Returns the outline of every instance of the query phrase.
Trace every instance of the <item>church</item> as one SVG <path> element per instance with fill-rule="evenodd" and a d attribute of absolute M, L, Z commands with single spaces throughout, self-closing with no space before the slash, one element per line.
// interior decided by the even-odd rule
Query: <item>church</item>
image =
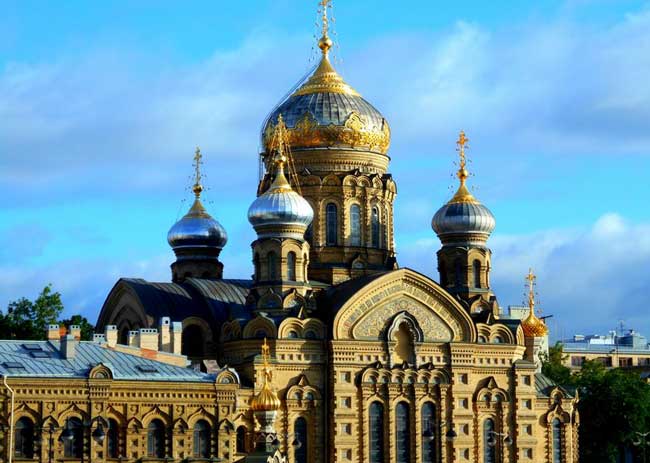
<path fill-rule="evenodd" d="M 84 413 L 115 413 L 120 462 L 164 458 L 174 461 L 194 461 L 325 463 L 578 462 L 576 393 L 554 384 L 541 373 L 539 355 L 548 345 L 548 328 L 535 314 L 534 274 L 527 275 L 530 291 L 527 317 L 520 319 L 506 317 L 491 286 L 491 253 L 488 240 L 496 224 L 494 214 L 470 192 L 466 153 L 469 138 L 461 131 L 458 140 L 458 190 L 432 217 L 431 225 L 441 244 L 436 256 L 437 274 L 427 276 L 397 263 L 392 212 L 398 183 L 390 173 L 390 128 L 387 119 L 337 72 L 330 61 L 329 1 L 320 1 L 322 21 L 321 58 L 313 73 L 268 115 L 261 134 L 264 172 L 247 216 L 258 237 L 251 244 L 251 279 L 225 279 L 220 254 L 229 240 L 216 211 L 207 211 L 203 204 L 202 153 L 197 149 L 194 159 L 194 201 L 187 214 L 171 227 L 166 237 L 175 255 L 169 282 L 153 282 L 130 278 L 119 279 L 108 295 L 97 320 L 98 339 L 113 349 L 141 348 L 161 356 L 185 356 L 194 366 L 189 388 L 194 395 L 184 403 L 178 396 L 185 393 L 183 383 L 146 383 L 111 397 L 96 409 L 89 401 Z M 200 429 L 210 429 L 204 453 L 197 454 Z M 166 430 L 157 441 L 146 443 L 157 425 Z M 204 428 L 195 430 L 196 416 L 201 416 Z M 110 371 L 101 377 L 107 381 L 115 375 Z"/>

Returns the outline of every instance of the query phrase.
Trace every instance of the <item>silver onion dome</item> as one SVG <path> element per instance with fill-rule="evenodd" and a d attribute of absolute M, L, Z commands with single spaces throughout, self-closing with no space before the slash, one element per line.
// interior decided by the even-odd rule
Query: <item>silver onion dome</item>
<path fill-rule="evenodd" d="M 283 159 L 277 163 L 277 169 L 275 178 L 269 189 L 257 198 L 250 206 L 248 212 L 248 219 L 255 229 L 259 238 L 268 237 L 285 237 L 299 239 L 304 239 L 304 233 L 313 219 L 313 210 L 310 204 L 299 194 L 292 189 L 284 174 Z"/>
<path fill-rule="evenodd" d="M 227 234 L 224 228 L 218 221 L 208 214 L 197 196 L 189 212 L 172 226 L 168 233 L 167 238 L 169 245 L 176 251 L 192 248 L 199 250 L 202 248 L 222 249 L 225 245 L 227 241 Z"/>

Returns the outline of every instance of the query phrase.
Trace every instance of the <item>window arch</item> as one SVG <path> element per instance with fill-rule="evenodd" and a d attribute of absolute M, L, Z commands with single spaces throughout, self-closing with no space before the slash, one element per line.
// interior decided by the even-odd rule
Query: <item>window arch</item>
<path fill-rule="evenodd" d="M 64 457 L 69 458 L 82 458 L 83 448 L 83 428 L 81 419 L 74 417 L 66 419 L 65 429 L 69 431 L 70 435 L 70 438 L 64 440 Z"/>
<path fill-rule="evenodd" d="M 380 231 L 379 210 L 376 206 L 372 208 L 371 215 L 371 235 L 372 247 L 377 248 L 381 248 L 380 235 Z"/>
<path fill-rule="evenodd" d="M 421 423 L 423 435 L 422 444 L 422 463 L 437 463 L 436 452 L 436 445 L 438 434 L 437 432 L 438 428 L 436 420 L 436 406 L 431 402 L 427 402 L 422 405 L 421 416 L 422 423 Z"/>
<path fill-rule="evenodd" d="M 195 324 L 191 324 L 183 328 L 181 339 L 181 353 L 191 358 L 194 357 L 204 357 L 204 335 L 201 326 Z"/>
<path fill-rule="evenodd" d="M 299 417 L 295 420 L 294 427 L 294 442 L 297 441 L 296 444 L 301 444 L 294 446 L 294 463 L 307 463 L 308 449 L 308 444 L 307 423 L 305 417 Z"/>
<path fill-rule="evenodd" d="M 484 456 L 483 463 L 496 463 L 496 443 L 497 441 L 494 437 L 495 430 L 494 419 L 489 418 L 484 421 L 483 426 L 483 449 Z"/>
<path fill-rule="evenodd" d="M 260 279 L 261 281 L 260 265 L 260 261 L 259 254 L 255 253 L 254 260 L 254 267 L 255 279 L 259 281 Z"/>
<path fill-rule="evenodd" d="M 338 215 L 337 206 L 333 203 L 328 203 L 326 207 L 326 244 L 330 246 L 336 246 L 338 243 Z"/>
<path fill-rule="evenodd" d="M 369 414 L 369 451 L 370 463 L 384 463 L 384 456 L 385 452 L 384 443 L 384 405 L 376 401 L 370 405 Z"/>
<path fill-rule="evenodd" d="M 408 403 L 402 401 L 397 404 L 396 409 L 396 459 L 396 463 L 411 463 L 411 449 L 409 409 Z"/>
<path fill-rule="evenodd" d="M 17 458 L 34 458 L 34 425 L 31 419 L 22 416 L 15 424 L 14 443 L 14 456 Z"/>
<path fill-rule="evenodd" d="M 236 453 L 246 453 L 246 436 L 247 432 L 246 427 L 242 425 L 237 428 L 236 433 Z"/>
<path fill-rule="evenodd" d="M 552 422 L 552 442 L 553 456 L 552 463 L 562 463 L 562 449 L 563 443 L 562 432 L 563 430 L 561 421 L 556 417 Z"/>
<path fill-rule="evenodd" d="M 277 280 L 277 257 L 276 252 L 272 251 L 267 254 L 267 268 L 268 280 Z"/>
<path fill-rule="evenodd" d="M 206 420 L 200 420 L 195 423 L 193 430 L 193 453 L 196 458 L 210 458 L 210 444 L 211 426 Z"/>
<path fill-rule="evenodd" d="M 107 453 L 108 458 L 118 458 L 119 454 L 119 425 L 115 419 L 108 419 L 108 428 L 106 433 Z"/>
<path fill-rule="evenodd" d="M 353 246 L 361 246 L 361 210 L 359 204 L 354 204 L 350 206 L 350 244 Z"/>
<path fill-rule="evenodd" d="M 463 276 L 462 265 L 460 259 L 456 259 L 454 262 L 455 278 L 455 286 L 458 287 L 463 286 Z"/>
<path fill-rule="evenodd" d="M 149 424 L 147 430 L 147 442 L 148 456 L 156 458 L 165 458 L 165 427 L 163 422 L 158 419 L 154 419 Z"/>
<path fill-rule="evenodd" d="M 295 252 L 292 251 L 287 254 L 287 279 L 290 281 L 296 281 L 296 256 Z"/>
<path fill-rule="evenodd" d="M 473 279 L 474 287 L 477 288 L 481 288 L 481 278 L 480 280 L 481 273 L 481 264 L 479 260 L 474 260 L 473 263 Z"/>

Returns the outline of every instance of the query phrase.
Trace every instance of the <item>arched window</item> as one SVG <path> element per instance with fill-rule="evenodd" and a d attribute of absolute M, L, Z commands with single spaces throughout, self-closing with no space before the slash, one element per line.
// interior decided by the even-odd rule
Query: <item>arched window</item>
<path fill-rule="evenodd" d="M 379 214 L 379 210 L 376 206 L 372 208 L 371 219 L 372 247 L 377 248 L 381 248 L 380 237 L 380 227 Z"/>
<path fill-rule="evenodd" d="M 455 275 L 455 283 L 456 287 L 464 286 L 463 285 L 463 276 L 462 265 L 460 259 L 456 259 L 454 263 Z"/>
<path fill-rule="evenodd" d="M 119 331 L 118 344 L 124 345 L 128 345 L 128 337 L 129 327 L 127 326 L 123 326 Z"/>
<path fill-rule="evenodd" d="M 183 328 L 181 339 L 181 348 L 182 354 L 191 358 L 202 357 L 204 356 L 204 338 L 202 329 L 199 325 L 193 324 Z"/>
<path fill-rule="evenodd" d="M 308 281 L 308 257 L 306 253 L 304 256 L 303 254 L 303 279 L 304 281 Z"/>
<path fill-rule="evenodd" d="M 483 440 L 484 456 L 483 463 L 496 463 L 496 444 L 498 441 L 495 437 L 494 430 L 495 432 L 495 428 L 493 419 L 489 418 L 484 421 L 483 428 Z"/>
<path fill-rule="evenodd" d="M 356 204 L 352 204 L 350 208 L 350 244 L 353 246 L 361 246 L 361 213 L 360 206 Z"/>
<path fill-rule="evenodd" d="M 64 432 L 70 437 L 64 439 L 64 457 L 69 458 L 82 458 L 83 448 L 83 429 L 81 420 L 75 416 L 66 420 Z"/>
<path fill-rule="evenodd" d="M 239 426 L 236 431 L 236 453 L 246 453 L 246 437 L 247 431 L 244 426 Z"/>
<path fill-rule="evenodd" d="M 147 430 L 147 442 L 148 456 L 155 458 L 165 458 L 165 427 L 162 421 L 158 419 L 154 419 L 149 424 Z"/>
<path fill-rule="evenodd" d="M 311 243 L 313 236 L 313 228 L 312 223 L 310 223 L 307 228 L 304 235 L 306 241 L 310 242 Z"/>
<path fill-rule="evenodd" d="M 34 454 L 34 426 L 33 421 L 26 417 L 22 417 L 15 423 L 14 446 L 14 456 L 17 458 L 33 458 Z"/>
<path fill-rule="evenodd" d="M 259 255 L 256 253 L 254 257 L 254 271 L 255 275 L 254 275 L 256 280 L 261 280 L 260 267 L 260 262 Z"/>
<path fill-rule="evenodd" d="M 338 217 L 337 206 L 333 203 L 329 203 L 326 207 L 326 244 L 330 246 L 336 246 L 338 243 Z"/>
<path fill-rule="evenodd" d="M 118 458 L 119 454 L 119 429 L 117 421 L 113 419 L 108 419 L 108 428 L 106 433 L 107 453 L 108 458 Z"/>
<path fill-rule="evenodd" d="M 410 463 L 411 459 L 410 455 L 411 451 L 410 426 L 409 411 L 409 405 L 405 402 L 402 401 L 397 404 L 396 411 L 396 461 L 398 463 Z"/>
<path fill-rule="evenodd" d="M 480 279 L 481 271 L 481 264 L 479 260 L 474 260 L 473 263 L 473 279 L 474 287 L 477 288 L 481 288 L 481 283 Z"/>
<path fill-rule="evenodd" d="M 562 446 L 563 442 L 562 435 L 562 425 L 559 419 L 555 418 L 552 423 L 552 436 L 553 458 L 552 463 L 562 463 Z"/>
<path fill-rule="evenodd" d="M 267 258 L 267 264 L 268 280 L 276 280 L 277 278 L 277 260 L 276 253 L 272 251 L 268 253 Z"/>
<path fill-rule="evenodd" d="M 422 407 L 421 414 L 423 438 L 422 441 L 422 463 L 437 463 L 436 448 L 436 443 L 438 439 L 436 416 L 436 410 L 435 405 L 431 402 L 425 402 Z"/>
<path fill-rule="evenodd" d="M 287 279 L 290 281 L 296 281 L 296 254 L 292 251 L 287 254 Z"/>
<path fill-rule="evenodd" d="M 210 441 L 211 427 L 207 421 L 203 420 L 200 420 L 195 423 L 193 431 L 193 444 L 194 456 L 197 458 L 210 458 Z"/>
<path fill-rule="evenodd" d="M 294 463 L 307 463 L 308 447 L 307 422 L 304 417 L 298 417 L 294 424 L 294 443 L 296 444 L 294 447 Z"/>
<path fill-rule="evenodd" d="M 369 411 L 369 451 L 370 463 L 384 463 L 384 456 L 385 452 L 384 445 L 384 406 L 379 402 L 376 401 L 371 404 Z"/>

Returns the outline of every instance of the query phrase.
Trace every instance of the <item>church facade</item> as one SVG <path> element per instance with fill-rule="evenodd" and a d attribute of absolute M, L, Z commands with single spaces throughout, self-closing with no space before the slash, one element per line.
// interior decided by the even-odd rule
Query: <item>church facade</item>
<path fill-rule="evenodd" d="M 390 129 L 387 120 L 336 72 L 329 59 L 328 1 L 322 1 L 321 61 L 308 79 L 270 113 L 262 132 L 264 173 L 247 216 L 258 237 L 251 245 L 252 280 L 226 280 L 219 254 L 228 241 L 226 231 L 202 204 L 201 152 L 195 155 L 194 203 L 186 215 L 169 229 L 168 240 L 177 258 L 171 265 L 171 281 L 155 283 L 137 279 L 120 279 L 109 293 L 97 321 L 97 331 L 114 333 L 116 345 L 135 345 L 144 333 L 162 332 L 169 320 L 178 321 L 182 353 L 208 373 L 212 370 L 233 380 L 222 386 L 196 380 L 191 389 L 211 388 L 190 406 L 181 407 L 177 382 L 160 387 L 137 407 L 137 417 L 129 416 L 131 408 L 123 406 L 115 425 L 126 430 L 135 418 L 142 430 L 155 418 L 169 428 L 166 455 L 173 460 L 193 459 L 192 434 L 186 432 L 199 415 L 215 430 L 228 430 L 228 439 L 214 433 L 208 457 L 216 461 L 287 461 L 291 463 L 357 462 L 370 463 L 533 462 L 566 463 L 578 462 L 576 395 L 541 375 L 539 357 L 549 333 L 535 312 L 532 272 L 528 317 L 521 321 L 505 318 L 490 284 L 491 254 L 487 241 L 496 224 L 493 214 L 469 190 L 465 155 L 468 141 L 462 131 L 456 145 L 459 155 L 458 190 L 432 219 L 432 228 L 441 241 L 435 278 L 398 266 L 393 233 L 393 203 L 398 190 L 389 170 Z M 156 457 L 144 443 L 146 432 L 133 453 L 127 433 L 120 445 L 126 450 L 121 461 L 142 461 Z M 120 396 L 105 400 L 105 410 L 120 403 Z M 182 440 L 176 433 L 179 418 L 185 423 Z M 162 351 L 172 348 L 161 340 L 156 347 Z M 183 458 L 174 446 L 183 441 Z"/>

